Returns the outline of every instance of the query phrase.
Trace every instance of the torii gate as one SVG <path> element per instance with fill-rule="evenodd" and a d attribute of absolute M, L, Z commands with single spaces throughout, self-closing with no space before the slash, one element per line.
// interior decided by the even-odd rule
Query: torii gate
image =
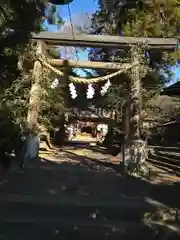
<path fill-rule="evenodd" d="M 80 34 L 73 36 L 57 33 L 43 32 L 37 33 L 29 33 L 32 40 L 37 41 L 37 56 L 40 56 L 44 53 L 45 49 L 53 46 L 57 46 L 61 45 L 66 46 L 93 47 L 121 48 L 126 49 L 131 53 L 131 64 L 122 64 L 110 62 L 100 62 L 78 61 L 78 64 L 74 61 L 64 61 L 60 59 L 49 59 L 48 64 L 42 62 L 37 59 L 34 64 L 34 83 L 32 84 L 29 103 L 28 122 L 30 127 L 33 124 L 37 124 L 40 105 L 39 97 L 41 89 L 40 86 L 40 76 L 42 69 L 42 64 L 45 64 L 45 66 L 56 72 L 59 71 L 54 68 L 56 66 L 60 67 L 64 66 L 64 63 L 68 64 L 71 67 L 82 68 L 101 69 L 105 69 L 118 70 L 124 68 L 121 72 L 131 70 L 131 89 L 132 93 L 129 97 L 134 104 L 136 110 L 133 114 L 133 118 L 135 129 L 130 134 L 128 131 L 130 124 L 126 123 L 127 129 L 125 129 L 126 137 L 126 146 L 134 144 L 132 140 L 136 141 L 136 140 L 140 139 L 140 124 L 141 86 L 141 80 L 140 69 L 141 67 L 140 44 L 146 44 L 146 48 L 155 50 L 170 51 L 174 51 L 177 47 L 178 43 L 177 39 L 169 38 L 151 38 L 129 37 L 112 36 L 102 35 L 80 35 Z M 129 69 L 127 65 L 130 65 Z M 84 83 L 88 83 L 88 79 L 87 81 Z M 128 118 L 125 119 L 128 121 Z"/>

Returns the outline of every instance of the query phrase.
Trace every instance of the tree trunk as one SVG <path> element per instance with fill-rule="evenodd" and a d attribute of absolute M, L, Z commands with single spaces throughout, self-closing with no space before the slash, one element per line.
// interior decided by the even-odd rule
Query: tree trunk
<path fill-rule="evenodd" d="M 126 158 L 125 154 L 127 154 L 127 149 L 130 149 L 130 100 L 128 95 L 128 99 L 123 103 L 122 108 L 121 115 L 122 113 L 123 124 L 124 134 L 124 138 L 122 146 L 122 157 L 123 161 L 122 161 L 125 166 L 126 164 Z"/>
<path fill-rule="evenodd" d="M 131 119 L 131 136 L 132 134 L 131 139 L 132 141 L 141 139 L 140 138 L 140 117 L 141 99 L 141 86 L 140 67 L 140 51 L 138 51 L 137 47 L 133 47 L 131 50 L 131 55 L 132 63 L 137 63 L 137 66 L 133 67 L 131 71 L 131 88 L 130 97 L 131 105 L 130 109 Z"/>
<path fill-rule="evenodd" d="M 141 96 L 141 77 L 140 72 L 141 56 L 140 47 L 138 50 L 138 46 L 136 46 L 131 49 L 131 55 L 132 63 L 137 63 L 137 64 L 131 71 L 131 81 L 130 102 L 130 128 L 129 145 L 129 149 L 127 150 L 127 154 L 129 154 L 129 158 L 131 167 L 130 171 L 137 172 L 139 172 L 140 162 L 144 157 L 145 151 L 145 143 L 141 138 L 141 130 L 140 132 L 141 124 L 141 107 L 142 103 Z"/>
<path fill-rule="evenodd" d="M 33 80 L 30 92 L 29 105 L 28 113 L 27 118 L 27 122 L 29 131 L 29 135 L 26 140 L 26 148 L 25 153 L 23 159 L 23 165 L 28 159 L 28 162 L 31 158 L 35 158 L 38 157 L 39 149 L 40 138 L 38 132 L 38 119 L 40 107 L 41 95 L 41 75 L 42 67 L 40 62 L 39 61 L 35 61 L 34 65 L 33 74 Z M 37 53 L 36 51 L 37 56 L 42 54 L 42 43 L 40 40 L 37 44 Z"/>
<path fill-rule="evenodd" d="M 37 127 L 38 123 L 38 119 L 40 107 L 41 91 L 41 76 L 42 66 L 40 62 L 39 61 L 35 61 L 34 65 L 33 74 L 33 80 L 30 92 L 29 105 L 28 113 L 27 118 L 28 128 L 31 129 L 32 129 L 33 125 Z M 40 54 L 42 54 L 42 43 L 40 40 L 37 45 L 37 55 Z"/>

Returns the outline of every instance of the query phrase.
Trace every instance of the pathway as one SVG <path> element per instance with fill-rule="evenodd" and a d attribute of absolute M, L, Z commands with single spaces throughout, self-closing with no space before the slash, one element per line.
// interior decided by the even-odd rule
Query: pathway
<path fill-rule="evenodd" d="M 173 181 L 169 180 L 161 184 L 133 178 L 127 177 L 121 174 L 120 165 L 108 162 L 108 156 L 93 150 L 86 149 L 86 153 L 79 154 L 82 150 L 76 148 L 76 152 L 72 147 L 64 151 L 41 154 L 41 160 L 28 166 L 23 172 L 21 171 L 12 172 L 5 183 L 0 186 L 0 240 L 43 239 L 43 240 L 64 239 L 111 239 L 120 239 L 127 240 L 136 238 L 139 239 L 166 239 L 165 237 L 173 235 L 178 240 L 180 232 L 177 219 L 179 213 L 175 209 L 180 209 L 179 187 L 177 181 Z M 158 220 L 161 219 L 166 220 L 172 220 L 163 222 Z"/>

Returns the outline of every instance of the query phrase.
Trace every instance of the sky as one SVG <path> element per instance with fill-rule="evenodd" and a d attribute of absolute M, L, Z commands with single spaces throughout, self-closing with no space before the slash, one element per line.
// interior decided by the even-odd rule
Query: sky
<path fill-rule="evenodd" d="M 180 80 L 180 66 L 178 67 L 174 70 L 175 75 L 175 78 Z"/>
<path fill-rule="evenodd" d="M 98 7 L 97 2 L 97 0 L 74 0 L 73 2 L 69 4 L 70 8 L 72 14 L 75 14 L 83 12 L 88 12 L 90 14 L 94 13 Z M 61 16 L 65 18 L 68 16 L 68 8 L 66 5 L 62 7 L 60 7 L 62 15 Z"/>
<path fill-rule="evenodd" d="M 89 16 L 90 15 L 95 12 L 98 8 L 97 0 L 74 0 L 73 2 L 69 4 L 70 10 L 72 17 L 75 21 L 75 16 L 79 16 L 77 15 L 87 12 Z M 63 5 L 65 6 L 58 6 L 58 10 L 59 14 L 65 21 L 69 21 L 69 18 L 68 5 Z M 88 60 L 88 52 L 86 51 L 78 53 L 78 58 L 81 60 Z M 48 25 L 46 22 L 45 25 L 46 26 L 48 27 L 48 31 L 52 32 L 56 32 L 59 31 L 56 25 Z M 177 79 L 180 79 L 180 68 L 176 68 L 175 66 L 174 71 L 174 81 L 177 81 Z M 85 76 L 83 71 L 79 70 L 78 69 L 78 74 L 82 75 L 80 76 Z M 80 19 L 76 19 L 76 22 L 80 21 Z"/>
<path fill-rule="evenodd" d="M 98 7 L 97 0 L 74 0 L 73 2 L 69 4 L 70 9 L 71 13 L 72 16 L 87 12 L 90 15 L 96 11 Z M 68 5 L 62 5 L 57 7 L 59 11 L 60 16 L 65 20 L 69 19 Z M 49 31 L 58 31 L 57 27 L 54 25 L 49 25 L 48 28 Z"/>
<path fill-rule="evenodd" d="M 79 17 L 77 20 L 78 15 L 79 16 L 81 15 L 79 14 L 87 13 L 89 16 L 97 10 L 98 8 L 97 0 L 74 0 L 73 2 L 69 4 L 69 6 L 73 22 L 75 21 L 79 23 L 80 21 Z M 68 21 L 70 20 L 69 16 L 68 5 L 63 5 L 57 7 L 59 14 L 63 19 L 64 21 Z M 45 23 L 45 27 L 47 27 L 48 31 L 53 32 L 58 32 L 59 30 L 57 26 L 58 25 L 48 25 L 46 21 Z M 78 59 L 81 60 L 88 60 L 88 51 L 79 52 L 78 53 Z M 82 77 L 86 75 L 82 70 L 79 69 L 75 71 Z M 77 59 L 77 56 L 75 56 L 75 59 Z"/>

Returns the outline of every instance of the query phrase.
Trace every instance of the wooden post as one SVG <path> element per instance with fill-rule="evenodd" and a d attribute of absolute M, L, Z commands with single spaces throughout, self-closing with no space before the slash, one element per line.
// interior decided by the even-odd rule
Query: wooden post
<path fill-rule="evenodd" d="M 92 69 L 115 70 L 120 70 L 121 68 L 125 68 L 130 66 L 131 65 L 127 63 L 121 64 L 123 63 L 111 62 L 105 62 L 87 61 L 83 61 L 79 60 L 78 62 L 74 60 L 70 60 L 56 59 L 48 59 L 49 63 L 53 66 L 62 67 L 67 65 L 67 62 L 70 68 L 79 68 Z"/>
<path fill-rule="evenodd" d="M 139 170 L 139 165 L 141 158 L 144 153 L 145 149 L 144 148 L 144 143 L 141 138 L 140 127 L 141 129 L 141 77 L 140 68 L 142 63 L 141 60 L 141 47 L 137 45 L 131 48 L 131 58 L 133 63 L 138 63 L 135 67 L 131 69 L 131 93 L 130 119 L 131 123 L 130 142 L 130 154 L 131 160 L 134 164 L 135 169 L 132 170 L 138 172 Z"/>
<path fill-rule="evenodd" d="M 124 155 L 128 154 L 127 150 L 130 148 L 130 106 L 131 102 L 130 100 L 130 96 L 128 96 L 128 98 L 124 103 L 123 101 L 122 110 L 123 127 L 124 131 L 124 140 L 122 146 L 122 153 L 123 163 L 125 167 L 125 157 L 128 157 Z"/>
<path fill-rule="evenodd" d="M 67 100 L 69 88 L 68 86 L 69 74 L 69 70 L 68 61 L 66 60 L 64 60 L 64 67 L 63 71 L 64 75 L 61 77 L 60 78 L 60 86 L 59 86 L 63 92 L 62 96 L 64 103 L 64 107 L 66 110 L 69 106 L 68 105 L 68 98 Z M 64 112 L 62 118 L 60 122 L 60 128 L 61 130 L 60 135 L 59 142 L 62 144 L 65 138 L 66 132 L 65 126 L 64 126 L 66 122 L 68 119 L 68 113 Z"/>
<path fill-rule="evenodd" d="M 42 66 L 40 62 L 41 61 L 36 60 L 34 64 L 33 75 L 33 81 L 31 86 L 29 102 L 29 106 L 27 118 L 28 128 L 31 129 L 32 129 L 33 126 L 37 126 L 38 124 L 38 118 L 40 107 L 41 88 L 41 76 Z M 42 47 L 42 43 L 43 42 L 39 41 L 37 43 L 37 55 L 38 55 L 42 54 L 43 50 Z"/>
<path fill-rule="evenodd" d="M 132 129 L 133 140 L 141 138 L 140 137 L 140 115 L 141 89 L 141 84 L 140 69 L 141 59 L 140 50 L 138 50 L 138 46 L 136 46 L 131 48 L 131 55 L 132 63 L 137 63 L 137 65 L 133 68 L 131 70 L 131 90 L 130 95 L 131 93 L 131 100 L 130 98 L 131 104 L 131 116 L 132 126 L 134 126 L 134 129 Z"/>
<path fill-rule="evenodd" d="M 101 35 L 79 34 L 75 34 L 75 36 L 63 34 L 52 32 L 48 32 L 44 31 L 46 32 L 34 33 L 28 33 L 30 34 L 32 39 L 37 40 L 42 40 L 48 44 L 50 45 L 57 46 L 72 46 L 77 47 L 75 46 L 84 47 L 98 47 L 117 48 L 124 48 L 129 49 L 131 44 L 132 45 L 136 45 L 138 41 L 143 43 L 147 43 L 149 49 L 157 49 L 159 52 L 160 48 L 162 51 L 175 49 L 178 45 L 178 40 L 173 38 L 155 38 L 129 37 Z M 18 32 L 17 29 L 16 32 Z"/>
<path fill-rule="evenodd" d="M 38 157 L 40 140 L 38 132 L 38 119 L 40 107 L 41 95 L 41 80 L 42 66 L 41 64 L 37 59 L 34 64 L 33 73 L 33 79 L 31 85 L 30 96 L 29 101 L 29 105 L 27 117 L 27 123 L 29 131 L 29 135 L 27 136 L 26 143 L 26 147 L 22 161 L 21 166 L 22 166 L 27 163 L 30 159 L 33 159 Z M 41 55 L 43 51 L 43 43 L 40 41 L 38 41 L 37 44 L 36 56 Z"/>

